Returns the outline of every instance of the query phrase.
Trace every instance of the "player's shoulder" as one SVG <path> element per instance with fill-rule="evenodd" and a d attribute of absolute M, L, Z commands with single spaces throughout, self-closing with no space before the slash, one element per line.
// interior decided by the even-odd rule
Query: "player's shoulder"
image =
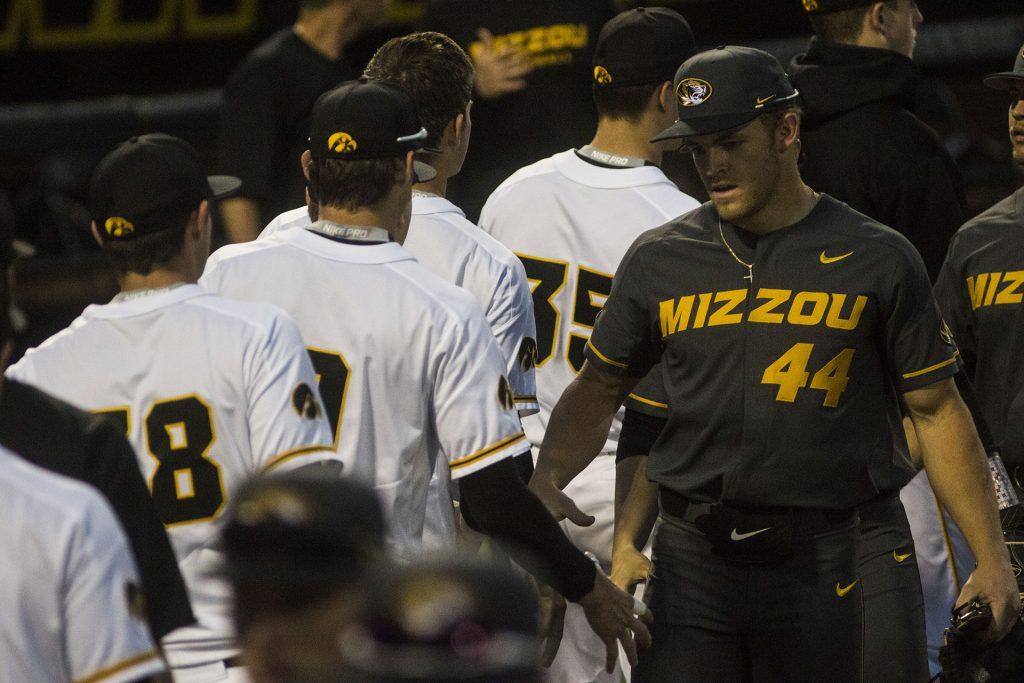
<path fill-rule="evenodd" d="M 665 220 L 671 220 L 685 215 L 700 207 L 700 202 L 682 191 L 666 177 L 666 183 L 655 183 L 634 188 L 635 192 L 649 203 L 651 210 L 663 216 Z"/>
<path fill-rule="evenodd" d="M 312 222 L 309 216 L 309 210 L 305 205 L 291 210 L 283 212 L 270 221 L 257 238 L 257 241 L 264 239 L 276 233 L 287 230 L 299 227 L 309 227 Z"/>
<path fill-rule="evenodd" d="M 62 475 L 44 469 L 29 462 L 5 448 L 0 447 L 0 488 L 7 509 L 22 514 L 30 514 L 33 525 L 55 532 L 66 530 L 70 527 L 90 529 L 97 518 L 105 525 L 113 514 L 100 494 L 90 486 Z"/>
<path fill-rule="evenodd" d="M 244 267 L 247 271 L 258 274 L 251 264 L 262 259 L 280 258 L 280 254 L 288 254 L 288 245 L 283 237 L 287 231 L 281 230 L 248 242 L 225 245 L 212 253 L 207 261 L 203 277 L 218 269 L 233 267 Z"/>
<path fill-rule="evenodd" d="M 1012 194 L 968 221 L 957 231 L 953 241 L 954 246 L 961 245 L 968 248 L 977 244 L 1010 235 L 1024 239 L 1024 186 Z"/>
<path fill-rule="evenodd" d="M 818 228 L 828 235 L 847 240 L 865 250 L 884 268 L 895 265 L 904 264 L 908 261 L 920 261 L 920 255 L 909 239 L 896 230 L 858 211 L 841 201 L 823 193 L 819 205 L 816 209 L 820 211 Z"/>
<path fill-rule="evenodd" d="M 213 292 L 205 292 L 206 295 L 187 300 L 185 304 L 196 308 L 215 322 L 219 320 L 225 324 L 249 330 L 262 335 L 272 334 L 282 327 L 296 327 L 294 321 L 284 310 L 268 302 L 232 299 Z"/>
<path fill-rule="evenodd" d="M 511 194 L 525 188 L 536 186 L 542 186 L 551 176 L 560 174 L 557 164 L 557 158 L 571 152 L 562 152 L 533 163 L 519 169 L 502 182 L 492 193 L 488 199 L 486 204 L 496 204 L 501 202 Z"/>
<path fill-rule="evenodd" d="M 276 32 L 257 45 L 242 61 L 231 76 L 230 82 L 234 83 L 255 78 L 281 75 L 290 63 L 288 55 L 292 50 L 296 37 L 291 27 L 287 27 Z"/>
<path fill-rule="evenodd" d="M 432 218 L 442 222 L 448 227 L 449 236 L 454 240 L 459 243 L 468 258 L 496 271 L 506 272 L 514 270 L 520 266 L 520 262 L 513 252 L 492 236 L 470 221 L 460 212 L 447 212 L 423 217 L 428 219 Z"/>
<path fill-rule="evenodd" d="M 92 321 L 88 314 L 95 306 L 90 306 L 65 328 L 55 333 L 36 346 L 26 350 L 21 359 L 7 368 L 5 375 L 12 377 L 18 377 L 29 367 L 37 363 L 44 363 L 49 359 L 55 357 L 62 357 L 65 348 L 69 346 L 75 347 L 79 345 L 79 337 L 90 325 Z"/>
<path fill-rule="evenodd" d="M 475 314 L 480 314 L 479 305 L 474 297 L 466 290 L 444 279 L 413 259 L 407 259 L 387 264 L 388 268 L 398 277 L 395 283 L 395 295 L 400 294 L 412 304 L 418 304 L 422 313 L 435 320 L 443 320 L 447 319 L 464 320 Z"/>

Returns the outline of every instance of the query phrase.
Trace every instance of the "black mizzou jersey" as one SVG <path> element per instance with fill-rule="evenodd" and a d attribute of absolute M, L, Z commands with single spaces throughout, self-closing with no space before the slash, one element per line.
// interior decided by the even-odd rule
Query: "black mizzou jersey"
<path fill-rule="evenodd" d="M 589 361 L 605 370 L 641 377 L 660 359 L 669 407 L 668 425 L 650 453 L 649 478 L 696 501 L 725 501 L 740 505 L 845 508 L 855 507 L 888 486 L 876 475 L 896 459 L 906 459 L 897 395 L 955 375 L 959 355 L 938 312 L 921 258 L 905 238 L 824 194 L 805 220 L 759 238 L 751 249 L 710 203 L 638 238 L 618 268 L 612 291 L 586 350 Z"/>
<path fill-rule="evenodd" d="M 1005 460 L 1014 464 L 1024 464 L 1024 187 L 963 226 L 954 237 L 935 288 L 936 297 L 964 357 L 965 366 L 974 384 L 986 420 Z"/>

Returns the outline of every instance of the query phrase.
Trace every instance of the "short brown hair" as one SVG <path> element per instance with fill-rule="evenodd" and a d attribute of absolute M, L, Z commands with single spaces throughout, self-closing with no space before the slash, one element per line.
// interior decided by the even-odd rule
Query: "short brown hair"
<path fill-rule="evenodd" d="M 859 38 L 864 20 L 875 4 L 873 4 L 843 11 L 808 15 L 815 34 L 823 40 L 838 43 L 853 43 Z M 898 5 L 899 0 L 880 0 L 891 8 Z"/>
<path fill-rule="evenodd" d="M 428 133 L 425 147 L 437 149 L 443 131 L 458 115 L 464 113 L 471 100 L 475 73 L 473 65 L 467 54 L 450 37 L 434 32 L 419 32 L 387 41 L 372 57 L 365 71 L 365 76 L 397 87 L 405 91 L 415 102 L 421 120 Z"/>
<path fill-rule="evenodd" d="M 309 169 L 309 188 L 312 201 L 319 206 L 327 206 L 352 211 L 365 207 L 372 207 L 381 203 L 393 188 L 401 179 L 398 168 L 398 161 L 405 162 L 403 157 L 381 159 L 350 161 L 332 159 L 314 159 Z"/>
<path fill-rule="evenodd" d="M 631 123 L 638 123 L 653 94 L 662 86 L 662 82 L 614 88 L 593 87 L 593 97 L 599 117 L 616 120 L 625 120 Z"/>

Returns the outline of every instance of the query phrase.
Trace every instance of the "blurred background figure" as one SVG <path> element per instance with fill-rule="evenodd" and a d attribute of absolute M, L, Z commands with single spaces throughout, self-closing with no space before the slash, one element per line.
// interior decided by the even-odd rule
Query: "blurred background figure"
<path fill-rule="evenodd" d="M 568 148 L 593 134 L 597 120 L 589 87 L 593 52 L 601 27 L 617 13 L 612 0 L 489 0 L 436 0 L 428 3 L 420 27 L 449 35 L 470 55 L 476 71 L 473 142 L 460 175 L 451 180 L 448 197 L 475 222 L 488 195 L 506 178 L 521 167 Z"/>
<path fill-rule="evenodd" d="M 357 619 L 341 634 L 340 649 L 345 671 L 332 680 L 360 683 L 389 683 L 457 681 L 463 683 L 539 683 L 544 680 L 539 661 L 539 611 L 535 590 L 524 576 L 506 567 L 487 564 L 473 557 L 435 558 L 395 569 L 367 582 L 365 599 Z"/>
<path fill-rule="evenodd" d="M 223 534 L 227 563 L 226 570 L 235 594 L 235 624 L 250 677 L 256 683 L 274 683 L 335 680 L 341 664 L 337 644 L 338 633 L 355 620 L 363 595 L 357 585 L 369 577 L 370 568 L 383 560 L 385 526 L 380 504 L 371 490 L 352 481 L 325 477 L 304 471 L 255 479 L 239 494 Z"/>
<path fill-rule="evenodd" d="M 230 78 L 225 89 L 220 115 L 219 161 L 224 173 L 241 178 L 243 182 L 240 196 L 224 202 L 221 209 L 228 240 L 236 242 L 250 241 L 274 216 L 305 203 L 305 182 L 300 163 L 308 135 L 309 119 L 313 104 L 320 95 L 343 82 L 359 77 L 363 66 L 348 53 L 347 46 L 382 18 L 389 0 L 299 0 L 298 18 L 292 26 L 279 31 L 258 46 L 242 63 Z"/>

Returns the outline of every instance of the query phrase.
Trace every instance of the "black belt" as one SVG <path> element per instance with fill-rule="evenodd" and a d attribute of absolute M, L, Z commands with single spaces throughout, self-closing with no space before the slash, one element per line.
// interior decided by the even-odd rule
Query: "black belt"
<path fill-rule="evenodd" d="M 821 534 L 847 525 L 857 520 L 857 509 L 844 509 L 840 510 L 809 508 L 765 507 L 738 507 L 748 514 L 760 515 L 768 519 L 772 517 L 787 516 L 791 521 L 794 536 L 805 536 Z M 670 517 L 693 525 L 699 517 L 709 514 L 712 504 L 692 502 L 680 494 L 664 487 L 659 487 L 659 498 L 662 512 Z"/>
<path fill-rule="evenodd" d="M 223 663 L 227 669 L 242 667 L 245 665 L 241 657 L 235 656 L 223 660 Z"/>

